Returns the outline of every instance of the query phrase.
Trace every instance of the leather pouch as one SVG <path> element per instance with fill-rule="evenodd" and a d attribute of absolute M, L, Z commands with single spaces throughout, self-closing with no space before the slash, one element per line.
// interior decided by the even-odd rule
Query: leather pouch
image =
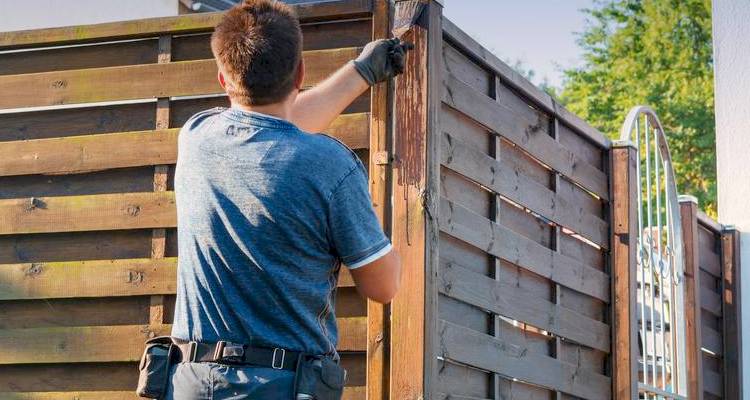
<path fill-rule="evenodd" d="M 344 387 L 346 380 L 346 370 L 334 361 L 327 358 L 304 358 L 299 362 L 296 378 L 296 391 L 298 398 L 311 398 L 317 400 L 340 400 L 342 396 Z M 309 397 L 300 397 L 300 395 L 305 395 Z"/>
<path fill-rule="evenodd" d="M 149 339 L 146 343 L 145 349 L 139 365 L 139 378 L 136 393 L 141 397 L 153 399 L 160 399 L 165 395 L 168 383 L 173 347 L 173 343 L 170 337 L 165 336 Z"/>

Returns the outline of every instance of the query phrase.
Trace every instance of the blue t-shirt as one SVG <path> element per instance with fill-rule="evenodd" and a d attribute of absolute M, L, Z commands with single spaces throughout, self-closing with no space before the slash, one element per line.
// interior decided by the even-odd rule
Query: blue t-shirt
<path fill-rule="evenodd" d="M 212 342 L 220 340 L 323 354 L 336 355 L 337 331 L 334 307 L 338 276 L 341 263 L 353 269 L 362 266 L 386 254 L 392 248 L 373 211 L 364 167 L 355 154 L 340 142 L 326 135 L 305 133 L 287 121 L 266 115 L 234 109 L 217 108 L 198 113 L 186 122 L 180 133 L 175 181 L 179 252 L 176 309 L 172 335 L 182 339 Z"/>

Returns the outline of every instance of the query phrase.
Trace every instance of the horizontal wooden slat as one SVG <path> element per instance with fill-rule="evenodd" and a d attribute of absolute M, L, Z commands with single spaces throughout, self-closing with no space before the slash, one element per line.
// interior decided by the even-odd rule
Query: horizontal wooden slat
<path fill-rule="evenodd" d="M 465 114 L 477 122 L 506 138 L 545 164 L 569 178 L 603 199 L 608 200 L 608 180 L 605 173 L 591 165 L 536 127 L 537 121 L 527 121 L 517 114 L 499 104 L 493 99 L 475 90 L 448 73 L 444 80 L 443 102 L 453 108 Z"/>
<path fill-rule="evenodd" d="M 127 296 L 170 294 L 176 294 L 176 276 L 177 258 L 169 257 L 162 259 L 129 259 L 9 264 L 0 264 L 0 300 L 19 300 Z M 341 268 L 338 287 L 353 287 L 354 283 L 348 269 Z"/>
<path fill-rule="evenodd" d="M 722 306 L 720 294 L 713 291 L 709 289 L 704 286 L 700 286 L 700 294 L 701 308 L 721 318 L 722 312 Z"/>
<path fill-rule="evenodd" d="M 97 41 L 156 36 L 166 34 L 183 34 L 210 30 L 222 19 L 223 11 L 213 13 L 200 13 L 169 17 L 155 18 L 88 25 L 84 25 L 55 28 L 30 30 L 0 33 L 0 50 L 44 45 L 46 46 Z M 300 19 L 302 23 L 330 19 L 342 19 L 365 15 L 371 11 L 371 0 L 332 0 L 324 2 L 306 3 L 292 5 Z"/>
<path fill-rule="evenodd" d="M 723 379 L 721 375 L 709 369 L 703 368 L 703 388 L 705 392 L 713 395 L 719 397 L 723 397 Z"/>
<path fill-rule="evenodd" d="M 9 400 L 143 400 L 135 394 L 135 388 L 131 391 L 95 391 L 73 392 L 0 392 L 0 399 Z M 366 396 L 366 392 L 365 387 L 360 386 L 344 387 L 342 400 L 365 400 Z"/>
<path fill-rule="evenodd" d="M 553 303 L 520 288 L 515 283 L 504 280 L 495 280 L 453 263 L 442 263 L 438 288 L 440 292 L 448 296 L 503 316 L 529 324 L 575 342 L 609 353 L 610 349 L 610 331 L 609 326 L 599 321 L 594 320 L 569 309 Z"/>
<path fill-rule="evenodd" d="M 606 376 L 598 374 L 587 368 L 566 363 L 556 359 L 467 328 L 443 320 L 439 322 L 439 340 L 442 357 L 537 385 L 564 392 L 585 399 L 602 400 L 611 399 L 611 380 Z"/>
<path fill-rule="evenodd" d="M 148 192 L 144 193 L 129 193 L 35 198 L 0 200 L 0 234 L 15 234 L 89 231 L 172 227 L 176 227 L 176 213 L 174 199 L 174 192 Z"/>
<path fill-rule="evenodd" d="M 162 259 L 134 259 L 14 264 L 0 264 L 0 300 L 40 299 L 59 298 L 123 296 L 162 294 L 174 294 L 176 290 L 176 258 L 166 258 Z"/>
<path fill-rule="evenodd" d="M 534 102 L 536 106 L 555 116 L 577 130 L 587 139 L 605 149 L 610 148 L 611 142 L 606 136 L 558 103 L 548 94 L 541 90 L 495 55 L 488 51 L 477 41 L 445 17 L 443 19 L 443 31 L 450 43 L 460 49 L 492 71 L 500 76 L 501 80 L 522 93 Z"/>
<path fill-rule="evenodd" d="M 721 333 L 707 326 L 703 325 L 701 328 L 701 347 L 715 354 L 713 356 L 721 356 L 723 353 L 722 337 Z"/>
<path fill-rule="evenodd" d="M 561 194 L 553 191 L 529 178 L 506 162 L 499 161 L 467 145 L 449 134 L 444 133 L 441 143 L 441 156 L 442 164 L 449 168 L 494 191 L 560 225 L 564 226 L 589 239 L 601 247 L 608 248 L 609 225 L 603 220 L 587 212 L 581 207 L 572 203 Z"/>
<path fill-rule="evenodd" d="M 3 96 L 0 96 L 0 108 L 16 108 L 140 99 L 147 99 L 161 97 L 219 94 L 224 92 L 217 82 L 217 67 L 214 59 L 165 63 L 84 69 L 0 76 L 0 85 L 3 89 Z M 324 79 L 342 65 L 356 57 L 358 48 L 343 48 L 339 49 L 308 51 L 304 53 L 306 69 L 304 87 L 312 86 Z"/>
<path fill-rule="evenodd" d="M 610 279 L 606 274 L 570 257 L 561 254 L 543 246 L 479 215 L 445 198 L 441 198 L 439 223 L 441 231 L 464 241 L 489 253 L 567 287 L 609 303 Z"/>
<path fill-rule="evenodd" d="M 0 364 L 68 363 L 87 362 L 131 362 L 140 360 L 144 341 L 153 336 L 168 335 L 171 329 L 171 325 L 156 326 L 137 325 L 112 326 L 62 327 L 0 330 Z M 366 317 L 338 318 L 339 336 L 338 351 L 366 351 Z"/>
<path fill-rule="evenodd" d="M 106 169 L 153 165 L 175 164 L 177 155 L 177 138 L 179 129 L 157 130 L 75 136 L 56 138 L 19 141 L 0 142 L 0 176 L 72 173 Z M 354 149 L 368 148 L 369 142 L 369 113 L 343 114 L 335 120 L 327 132 Z"/>

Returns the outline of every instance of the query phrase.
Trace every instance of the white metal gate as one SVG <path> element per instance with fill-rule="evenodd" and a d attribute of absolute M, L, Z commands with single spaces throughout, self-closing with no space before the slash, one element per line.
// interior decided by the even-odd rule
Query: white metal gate
<path fill-rule="evenodd" d="M 684 264 L 681 226 L 674 175 L 665 134 L 656 113 L 648 106 L 637 106 L 630 111 L 622 128 L 620 139 L 633 142 L 638 150 L 638 206 L 637 280 L 638 284 L 637 301 L 638 325 L 633 329 L 638 329 L 639 361 L 639 397 L 643 399 L 686 399 L 685 340 L 684 300 L 682 287 Z"/>

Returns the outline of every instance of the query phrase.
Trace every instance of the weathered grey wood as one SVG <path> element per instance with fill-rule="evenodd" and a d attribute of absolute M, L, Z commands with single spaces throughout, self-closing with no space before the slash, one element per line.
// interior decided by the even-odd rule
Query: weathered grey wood
<path fill-rule="evenodd" d="M 440 213 L 439 224 L 442 231 L 478 247 L 495 256 L 499 257 L 558 283 L 606 302 L 610 301 L 609 277 L 603 273 L 569 257 L 559 254 L 524 237 L 513 232 L 505 227 L 473 213 L 463 207 L 443 198 L 440 203 Z"/>
<path fill-rule="evenodd" d="M 716 356 L 723 356 L 723 342 L 721 333 L 705 325 L 701 328 L 701 346 L 711 352 Z"/>
<path fill-rule="evenodd" d="M 571 364 L 564 363 L 551 357 L 528 351 L 521 347 L 510 344 L 500 339 L 459 326 L 446 321 L 440 321 L 439 330 L 442 357 L 507 376 L 511 376 L 523 381 L 571 394 L 585 399 L 606 400 L 611 398 L 611 381 L 609 377 L 586 370 Z"/>
<path fill-rule="evenodd" d="M 722 317 L 722 306 L 721 295 L 709 289 L 704 286 L 700 286 L 700 304 L 701 308 L 713 314 L 718 317 Z"/>
<path fill-rule="evenodd" d="M 604 200 L 609 198 L 607 178 L 606 174 L 588 163 L 556 141 L 545 132 L 540 131 L 540 125 L 538 121 L 527 121 L 512 111 L 497 103 L 491 98 L 475 90 L 452 76 L 448 75 L 444 79 L 443 102 L 467 115 L 476 121 L 511 141 L 545 164 L 586 188 Z"/>
<path fill-rule="evenodd" d="M 552 221 L 568 228 L 591 240 L 601 247 L 608 248 L 609 227 L 605 221 L 587 212 L 571 203 L 566 198 L 542 185 L 536 183 L 521 172 L 502 162 L 480 152 L 465 144 L 449 134 L 444 133 L 441 149 L 441 156 L 443 165 L 489 188 L 513 201 L 526 207 Z"/>
<path fill-rule="evenodd" d="M 741 327 L 742 323 L 741 308 L 742 297 L 740 285 L 741 280 L 740 245 L 740 232 L 733 228 L 726 228 L 721 232 L 722 272 L 722 313 L 723 319 L 722 338 L 724 361 L 723 367 L 725 395 L 727 399 L 739 399 L 743 397 L 743 378 L 742 349 L 743 345 Z"/>
<path fill-rule="evenodd" d="M 565 109 L 550 96 L 538 88 L 520 74 L 478 43 L 475 39 L 463 31 L 448 19 L 443 19 L 443 30 L 450 43 L 464 51 L 479 61 L 499 75 L 501 79 L 534 101 L 535 105 L 554 115 L 573 127 L 588 139 L 605 149 L 610 147 L 611 141 L 601 133 L 574 114 Z"/>
<path fill-rule="evenodd" d="M 610 331 L 608 325 L 584 316 L 576 312 L 519 289 L 514 285 L 502 280 L 496 280 L 476 273 L 455 263 L 441 263 L 438 287 L 441 293 L 484 309 L 534 326 L 573 341 L 608 353 L 610 349 Z"/>

